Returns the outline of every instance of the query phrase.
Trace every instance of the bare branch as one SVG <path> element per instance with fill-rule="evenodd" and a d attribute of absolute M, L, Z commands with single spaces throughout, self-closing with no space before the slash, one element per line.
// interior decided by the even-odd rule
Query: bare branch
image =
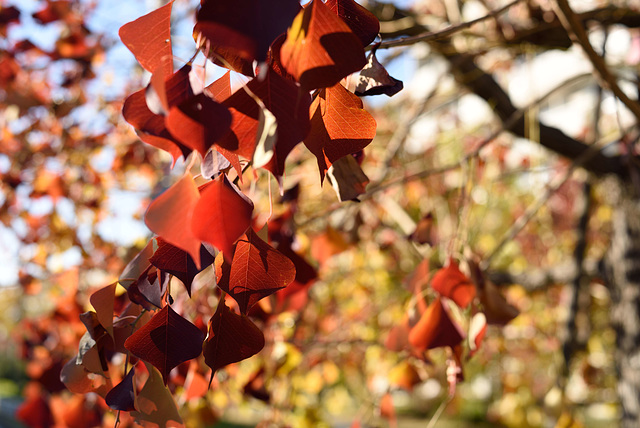
<path fill-rule="evenodd" d="M 562 24 L 565 28 L 574 42 L 582 47 L 595 69 L 603 85 L 612 91 L 618 99 L 620 99 L 631 112 L 640 120 L 640 104 L 636 101 L 630 99 L 621 89 L 617 83 L 615 76 L 611 74 L 603 58 L 596 53 L 589 41 L 588 36 L 583 25 L 576 16 L 569 4 L 567 0 L 558 0 L 557 5 L 556 12 Z"/>
<path fill-rule="evenodd" d="M 451 26 L 443 30 L 434 32 L 428 32 L 414 36 L 407 37 L 395 40 L 384 42 L 379 45 L 379 49 L 389 48 L 393 47 L 411 45 L 419 42 L 423 42 L 437 40 L 448 37 L 460 31 L 471 27 L 476 24 L 499 16 L 515 5 L 521 2 L 523 0 L 514 0 L 514 1 L 479 18 L 466 22 Z M 384 25 L 383 21 L 380 25 Z"/>

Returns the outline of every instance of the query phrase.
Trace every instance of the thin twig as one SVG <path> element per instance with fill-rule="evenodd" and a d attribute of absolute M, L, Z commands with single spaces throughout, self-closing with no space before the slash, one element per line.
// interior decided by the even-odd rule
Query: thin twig
<path fill-rule="evenodd" d="M 562 24 L 568 33 L 573 42 L 581 46 L 589 59 L 602 83 L 616 95 L 635 116 L 640 121 L 640 104 L 636 101 L 631 100 L 621 89 L 617 83 L 615 76 L 611 74 L 605 61 L 593 48 L 584 27 L 571 8 L 567 0 L 557 0 L 556 13 Z"/>
<path fill-rule="evenodd" d="M 414 36 L 406 37 L 395 40 L 384 42 L 380 44 L 379 49 L 384 49 L 393 47 L 411 45 L 420 42 L 426 42 L 445 38 L 474 25 L 489 19 L 495 18 L 504 13 L 509 9 L 523 0 L 515 0 L 506 5 L 489 13 L 482 17 L 476 19 L 451 26 L 443 30 L 432 32 L 428 32 Z"/>

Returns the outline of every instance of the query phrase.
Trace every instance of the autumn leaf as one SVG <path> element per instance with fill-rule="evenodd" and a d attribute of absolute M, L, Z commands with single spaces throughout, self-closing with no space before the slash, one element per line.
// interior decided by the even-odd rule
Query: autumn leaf
<path fill-rule="evenodd" d="M 169 243 L 187 252 L 195 262 L 196 267 L 201 267 L 200 252 L 201 242 L 191 230 L 191 226 L 195 209 L 201 197 L 197 187 L 190 174 L 186 175 L 155 199 L 149 206 L 145 215 L 145 223 L 152 231 L 160 236 Z"/>
<path fill-rule="evenodd" d="M 270 44 L 281 34 L 286 30 L 300 9 L 300 3 L 296 0 L 205 0 L 197 14 L 194 35 L 205 53 L 209 54 L 213 62 L 219 65 L 230 66 L 233 70 L 241 72 L 247 75 L 253 75 L 252 61 L 264 61 Z"/>
<path fill-rule="evenodd" d="M 295 278 L 296 271 L 293 263 L 284 255 L 259 238 L 250 227 L 244 237 L 238 239 L 231 264 L 227 263 L 219 256 L 216 260 L 217 285 L 232 296 L 238 303 L 241 313 L 246 315 L 248 310 L 261 299 L 274 293 L 290 284 Z"/>
<path fill-rule="evenodd" d="M 126 266 L 122 272 L 117 282 L 126 289 L 140 277 L 148 268 L 150 266 L 149 259 L 153 254 L 155 250 L 155 242 L 152 238 L 147 244 Z"/>
<path fill-rule="evenodd" d="M 97 319 L 110 336 L 113 338 L 114 335 L 113 324 L 114 304 L 116 287 L 117 287 L 117 282 L 115 282 L 93 293 L 90 298 L 90 302 L 96 313 Z"/>
<path fill-rule="evenodd" d="M 412 241 L 422 245 L 424 244 L 428 244 L 432 246 L 437 242 L 437 230 L 434 226 L 433 214 L 429 212 L 423 216 L 418 223 L 415 230 L 409 235 L 409 239 Z"/>
<path fill-rule="evenodd" d="M 292 149 L 306 137 L 309 131 L 309 121 L 308 110 L 310 103 L 310 98 L 309 94 L 301 92 L 295 83 L 282 77 L 269 67 L 263 80 L 253 79 L 246 86 L 249 91 L 258 98 L 275 118 L 278 126 L 273 155 L 268 163 L 262 167 L 280 177 L 284 172 L 285 159 Z M 241 89 L 225 100 L 224 105 L 230 109 L 232 116 L 231 132 L 219 141 L 218 146 L 249 159 L 253 158 L 258 138 L 260 115 L 260 107 L 248 92 Z"/>
<path fill-rule="evenodd" d="M 86 369 L 81 360 L 79 362 L 76 356 L 65 364 L 60 372 L 60 379 L 71 392 L 79 394 L 85 394 L 90 392 L 94 392 L 104 398 L 112 386 L 110 379 L 98 374 L 93 373 Z"/>
<path fill-rule="evenodd" d="M 172 61 L 166 61 L 165 58 L 172 58 L 171 33 L 171 13 L 173 1 L 170 1 L 165 5 L 137 19 L 122 26 L 119 31 L 119 35 L 121 40 L 134 55 L 142 67 L 152 73 L 162 64 L 165 68 L 166 75 L 171 75 L 173 72 L 173 66 Z"/>
<path fill-rule="evenodd" d="M 470 258 L 468 261 L 470 268 L 470 272 L 473 283 L 475 286 L 478 298 L 482 306 L 482 310 L 486 317 L 487 324 L 504 326 L 519 315 L 519 310 L 515 307 L 508 303 L 496 285 L 486 279 L 482 271 L 476 258 Z"/>
<path fill-rule="evenodd" d="M 169 374 L 172 369 L 181 363 L 197 357 L 202 351 L 203 333 L 194 325 L 175 312 L 171 307 L 167 305 L 154 315 L 152 319 L 128 338 L 125 342 L 125 347 L 134 355 L 148 362 L 157 368 L 162 375 L 165 385 Z"/>
<path fill-rule="evenodd" d="M 169 276 L 159 271 L 154 266 L 150 266 L 139 276 L 137 280 L 130 284 L 127 290 L 128 297 L 131 301 L 140 305 L 148 310 L 154 310 L 163 306 L 163 299 L 167 291 L 169 280 Z"/>
<path fill-rule="evenodd" d="M 451 258 L 448 265 L 437 272 L 433 277 L 431 287 L 441 295 L 454 301 L 459 307 L 464 308 L 468 306 L 473 300 L 476 294 L 476 288 L 470 279 L 459 270 L 458 263 Z"/>
<path fill-rule="evenodd" d="M 360 40 L 364 47 L 368 46 L 377 36 L 380 30 L 380 24 L 375 15 L 353 0 L 327 0 L 326 5 L 343 20 Z"/>
<path fill-rule="evenodd" d="M 171 108 L 165 122 L 167 128 L 171 134 L 186 146 L 197 151 L 204 157 L 211 146 L 228 132 L 231 122 L 231 114 L 226 107 L 212 99 L 203 92 Z"/>
<path fill-rule="evenodd" d="M 338 196 L 338 198 L 341 202 L 351 200 L 358 201 L 357 197 L 366 192 L 366 187 L 370 181 L 363 171 L 358 163 L 353 156 L 343 156 L 331 164 L 327 172 L 327 176 L 331 185 Z"/>
<path fill-rule="evenodd" d="M 133 378 L 135 371 L 134 367 L 131 367 L 128 374 L 124 377 L 120 383 L 111 389 L 105 398 L 106 403 L 110 408 L 115 410 L 130 411 L 135 410 L 134 402 L 135 396 L 133 382 Z"/>
<path fill-rule="evenodd" d="M 191 295 L 191 287 L 194 277 L 200 272 L 213 263 L 214 257 L 202 244 L 200 247 L 200 267 L 198 268 L 192 258 L 188 253 L 169 243 L 160 237 L 157 237 L 158 248 L 149 261 L 160 270 L 175 276 L 182 281 L 190 297 Z"/>
<path fill-rule="evenodd" d="M 172 155 L 174 162 L 181 156 L 186 157 L 193 150 L 184 145 L 171 135 L 166 126 L 164 116 L 152 112 L 147 103 L 146 89 L 142 89 L 128 96 L 124 103 L 122 112 L 125 120 L 135 128 L 142 141 L 168 152 Z M 186 65 L 175 73 L 169 76 L 165 82 L 166 101 L 169 108 L 180 104 L 194 95 L 189 80 L 189 73 L 191 69 L 190 65 Z"/>
<path fill-rule="evenodd" d="M 280 50 L 280 61 L 288 72 L 297 79 L 303 89 L 308 90 L 330 87 L 336 84 L 343 78 L 359 70 L 366 64 L 366 60 L 361 42 L 342 19 L 337 16 L 329 7 L 319 0 L 314 0 L 303 9 L 295 18 L 287 33 L 287 37 Z"/>
<path fill-rule="evenodd" d="M 217 309 L 209 323 L 209 332 L 204 344 L 203 351 L 205 362 L 212 370 L 211 378 L 212 380 L 217 370 L 229 364 L 243 360 L 257 354 L 265 345 L 264 335 L 261 331 L 248 317 L 236 314 L 227 307 L 224 301 L 220 301 Z"/>
<path fill-rule="evenodd" d="M 47 2 L 45 7 L 32 14 L 32 17 L 38 22 L 42 24 L 46 24 L 57 21 L 64 18 L 72 9 L 72 5 L 71 1 L 65 0 L 50 1 Z"/>
<path fill-rule="evenodd" d="M 35 388 L 31 388 L 34 392 L 26 394 L 26 399 L 17 409 L 15 414 L 16 419 L 24 423 L 30 427 L 48 427 L 53 426 L 54 422 L 51 410 L 49 406 L 47 397 L 45 396 L 45 392 L 38 388 L 36 393 Z"/>
<path fill-rule="evenodd" d="M 355 94 L 359 96 L 366 96 L 384 94 L 390 97 L 394 95 L 403 89 L 403 82 L 392 77 L 389 74 L 382 64 L 378 61 L 373 50 L 367 58 L 367 63 L 360 72 L 357 78 L 357 82 L 355 90 Z"/>
<path fill-rule="evenodd" d="M 376 133 L 376 122 L 373 118 L 363 107 L 363 103 L 358 97 L 347 90 L 340 83 L 328 88 L 322 89 L 310 107 L 311 123 L 311 129 L 304 143 L 316 157 L 320 171 L 321 179 L 324 179 L 325 172 L 332 163 L 344 156 L 358 152 L 367 146 L 372 140 Z"/>
<path fill-rule="evenodd" d="M 233 244 L 239 237 L 243 235 L 251 223 L 253 205 L 249 199 L 241 196 L 223 176 L 214 180 L 203 189 L 198 202 L 195 207 L 191 221 L 191 226 L 193 233 L 198 239 L 209 243 L 225 253 L 225 257 L 231 257 Z"/>
<path fill-rule="evenodd" d="M 445 305 L 441 297 L 437 297 L 429 306 L 426 311 L 422 314 L 420 319 L 410 330 L 408 339 L 410 344 L 418 350 L 423 351 L 437 347 L 448 346 L 452 348 L 459 344 L 464 338 L 464 334 L 458 325 L 452 319 L 449 313 L 449 309 Z"/>
<path fill-rule="evenodd" d="M 160 372 L 150 365 L 146 365 L 149 372 L 149 376 L 142 389 L 135 399 L 135 407 L 138 411 L 131 411 L 131 415 L 139 421 L 145 421 L 154 423 L 160 428 L 164 428 L 170 426 L 182 426 L 182 418 L 181 418 L 171 392 L 163 382 L 163 377 Z M 177 423 L 177 425 L 171 422 Z"/>

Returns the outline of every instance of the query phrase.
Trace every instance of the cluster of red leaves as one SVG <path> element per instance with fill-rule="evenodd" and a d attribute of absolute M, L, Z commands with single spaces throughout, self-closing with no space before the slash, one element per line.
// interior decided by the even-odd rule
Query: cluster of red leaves
<path fill-rule="evenodd" d="M 468 260 L 471 278 L 463 273 L 454 259 L 450 258 L 447 265 L 431 276 L 428 260 L 424 260 L 416 269 L 410 279 L 409 284 L 413 291 L 414 304 L 401 323 L 393 328 L 388 335 L 385 345 L 393 351 L 406 351 L 420 359 L 427 360 L 426 351 L 431 349 L 444 347 L 450 349 L 448 376 L 451 394 L 453 394 L 456 382 L 462 379 L 463 342 L 467 339 L 468 357 L 472 356 L 479 348 L 490 324 L 503 326 L 518 315 L 518 310 L 507 302 L 495 285 L 485 278 L 477 263 L 473 260 Z M 461 323 L 461 312 L 469 314 L 470 319 L 466 333 Z M 430 292 L 434 292 L 434 299 L 427 305 L 425 295 Z M 453 304 L 460 310 L 455 312 Z"/>
<path fill-rule="evenodd" d="M 400 88 L 372 55 L 367 63 L 364 48 L 372 42 L 380 29 L 376 17 L 352 0 L 314 0 L 302 9 L 297 0 L 201 1 L 193 33 L 198 47 L 211 61 L 231 71 L 205 88 L 193 88 L 190 77 L 193 68 L 189 62 L 174 72 L 171 42 L 171 2 L 120 28 L 120 37 L 142 66 L 152 74 L 148 86 L 126 97 L 122 113 L 143 141 L 167 152 L 176 158 L 201 155 L 203 176 L 194 178 L 188 172 L 149 205 L 144 221 L 156 235 L 122 272 L 119 281 L 92 293 L 90 301 L 94 310 L 79 315 L 86 329 L 76 356 L 62 368 L 62 380 L 73 393 L 96 392 L 111 409 L 129 413 L 134 419 L 164 425 L 170 421 L 181 423 L 169 387 L 170 378 L 179 383 L 173 369 L 202 355 L 211 372 L 210 384 L 219 369 L 258 354 L 266 344 L 261 324 L 280 312 L 300 310 L 305 304 L 308 289 L 316 276 L 315 269 L 293 250 L 292 216 L 297 202 L 293 197 L 289 211 L 269 222 L 264 234 L 254 231 L 254 204 L 229 177 L 232 173 L 242 180 L 242 161 L 270 171 L 282 183 L 286 157 L 302 141 L 317 158 L 321 179 L 328 172 L 342 199 L 352 199 L 364 191 L 367 180 L 356 160 L 375 135 L 376 123 L 356 94 L 342 85 L 345 78 L 365 67 L 367 73 L 359 77 L 368 89 L 378 87 L 377 93 L 392 95 Z M 170 286 L 172 276 L 180 279 L 190 297 L 194 276 L 213 264 L 215 269 L 215 284 L 209 291 L 217 296 L 218 305 L 206 326 L 202 311 L 190 322 L 173 302 Z M 236 71 L 250 78 L 244 86 L 232 92 L 230 75 Z M 248 394 L 259 394 L 260 388 L 250 386 L 261 379 L 256 376 L 245 389 Z M 118 304 L 118 283 L 126 289 L 124 304 Z M 257 304 L 272 295 L 267 304 Z"/>

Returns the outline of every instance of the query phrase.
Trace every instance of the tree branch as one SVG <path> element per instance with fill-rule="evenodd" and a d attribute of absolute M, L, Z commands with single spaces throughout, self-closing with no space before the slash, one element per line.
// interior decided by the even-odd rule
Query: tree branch
<path fill-rule="evenodd" d="M 486 15 L 470 21 L 451 26 L 443 30 L 434 32 L 427 31 L 427 32 L 413 36 L 406 37 L 396 40 L 389 41 L 381 43 L 378 48 L 382 49 L 400 46 L 412 45 L 418 42 L 432 41 L 448 37 L 454 34 L 486 20 L 497 17 L 504 13 L 512 7 L 523 0 L 514 0 L 506 5 L 489 13 Z M 381 24 L 381 33 L 385 32 L 384 21 Z M 419 23 L 417 28 L 422 27 Z M 417 23 L 413 22 L 414 26 Z"/>
<path fill-rule="evenodd" d="M 563 26 L 567 31 L 573 42 L 581 46 L 594 67 L 603 85 L 612 91 L 618 99 L 620 99 L 631 112 L 640 120 L 640 104 L 636 101 L 631 100 L 621 89 L 617 83 L 616 79 L 609 70 L 603 58 L 597 54 L 589 41 L 588 36 L 582 24 L 578 19 L 566 0 L 557 0 L 556 12 Z"/>

